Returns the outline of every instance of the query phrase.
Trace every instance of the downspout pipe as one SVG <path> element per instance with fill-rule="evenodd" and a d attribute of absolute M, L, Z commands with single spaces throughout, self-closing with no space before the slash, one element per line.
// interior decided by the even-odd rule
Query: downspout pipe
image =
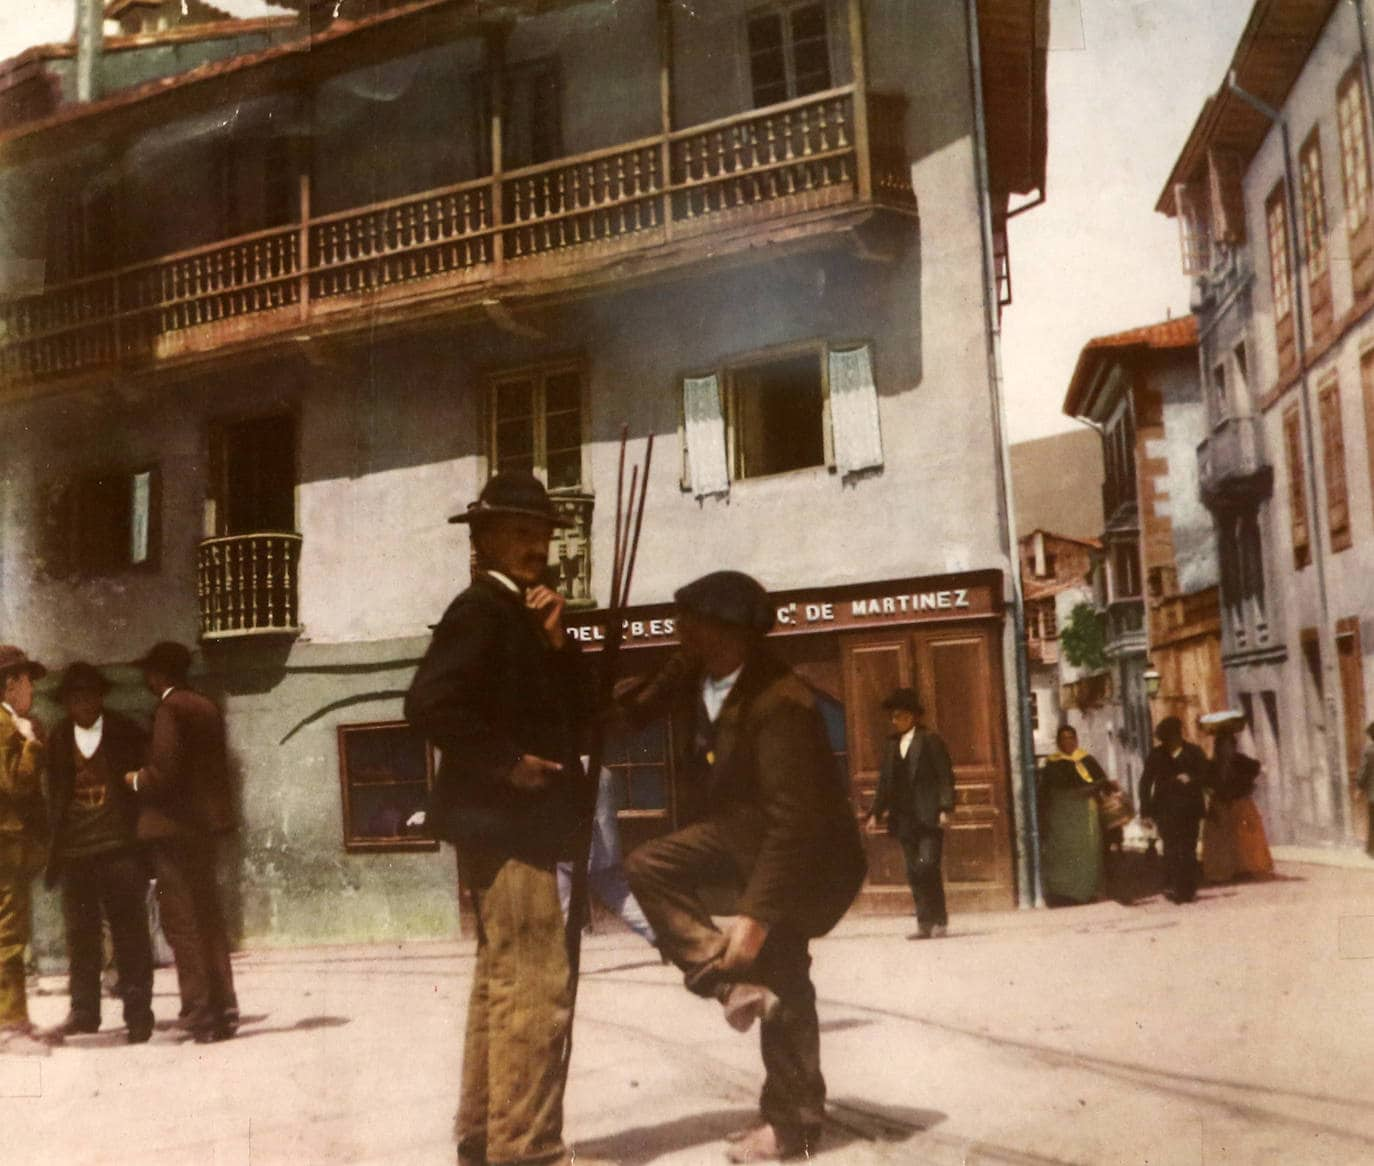
<path fill-rule="evenodd" d="M 103 46 L 104 0 L 76 0 L 76 30 L 77 50 L 76 75 L 77 101 L 90 102 L 100 98 L 100 62 Z"/>
<path fill-rule="evenodd" d="M 1027 698 L 1030 690 L 1025 611 L 1015 519 L 1003 383 L 993 241 L 993 222 L 978 23 L 977 0 L 965 0 L 968 54 L 974 118 L 974 153 L 982 235 L 983 301 L 994 440 L 994 457 L 999 490 L 1000 512 L 999 532 L 1009 567 L 1014 638 L 1016 724 L 1021 765 L 1021 815 L 1025 878 L 1020 894 L 1021 906 L 1044 906 L 1040 874 L 1041 868 L 1037 811 L 1034 741 Z"/>
<path fill-rule="evenodd" d="M 1318 641 L 1322 657 L 1323 688 L 1327 722 L 1324 731 L 1335 824 L 1344 836 L 1350 831 L 1343 752 L 1336 738 L 1341 721 L 1339 682 L 1336 673 L 1336 644 L 1329 606 L 1326 553 L 1324 548 L 1315 450 L 1314 427 L 1305 333 L 1305 298 L 1296 187 L 1289 127 L 1282 113 L 1240 86 L 1233 69 L 1228 76 L 1228 89 L 1280 130 L 1285 184 L 1285 202 L 1288 221 L 1287 248 L 1292 293 L 1305 456 L 1309 471 L 1306 475 L 1313 558 L 1317 579 L 1319 620 Z"/>

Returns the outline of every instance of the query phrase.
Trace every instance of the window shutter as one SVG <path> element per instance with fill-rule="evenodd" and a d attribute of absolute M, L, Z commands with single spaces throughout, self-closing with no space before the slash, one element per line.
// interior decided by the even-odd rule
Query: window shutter
<path fill-rule="evenodd" d="M 1245 240 L 1245 213 L 1242 184 L 1245 169 L 1240 156 L 1236 151 L 1212 147 L 1208 152 L 1208 168 L 1210 192 L 1210 212 L 1213 239 L 1230 244 L 1243 244 Z"/>
<path fill-rule="evenodd" d="M 719 377 L 713 374 L 704 377 L 686 378 L 683 384 L 683 396 L 688 475 L 693 494 L 699 498 L 728 492 L 730 483 L 727 463 L 725 422 L 721 405 Z"/>
<path fill-rule="evenodd" d="M 842 475 L 882 466 L 883 462 L 877 395 L 872 369 L 870 348 L 866 345 L 847 350 L 829 352 L 829 393 L 835 464 Z"/>
<path fill-rule="evenodd" d="M 1180 230 L 1183 270 L 1184 274 L 1189 276 L 1203 274 L 1208 271 L 1211 263 L 1210 246 L 1210 225 L 1208 221 L 1208 200 L 1200 185 L 1195 183 L 1177 183 L 1174 187 L 1175 206 Z"/>

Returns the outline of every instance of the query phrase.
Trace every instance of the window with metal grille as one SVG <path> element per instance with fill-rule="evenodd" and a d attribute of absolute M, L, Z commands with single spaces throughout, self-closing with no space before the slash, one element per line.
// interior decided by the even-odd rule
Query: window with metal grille
<path fill-rule="evenodd" d="M 380 722 L 337 726 L 344 848 L 354 852 L 438 849 L 438 842 L 422 815 L 427 809 L 434 770 L 433 754 L 422 735 L 405 722 Z"/>
<path fill-rule="evenodd" d="M 825 3 L 810 2 L 777 5 L 753 15 L 747 21 L 747 37 L 753 105 L 763 107 L 829 89 L 833 83 Z"/>
<path fill-rule="evenodd" d="M 581 366 L 561 364 L 500 376 L 491 384 L 489 449 L 492 472 L 522 470 L 536 475 L 550 490 L 577 489 L 582 483 L 584 376 Z"/>

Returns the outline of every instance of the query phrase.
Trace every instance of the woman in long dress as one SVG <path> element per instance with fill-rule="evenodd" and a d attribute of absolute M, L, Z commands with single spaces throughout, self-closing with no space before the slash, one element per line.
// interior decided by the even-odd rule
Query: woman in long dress
<path fill-rule="evenodd" d="M 1202 828 L 1203 874 L 1208 882 L 1226 882 L 1241 876 L 1266 877 L 1273 873 L 1273 863 L 1261 815 L 1252 795 L 1261 768 L 1259 762 L 1240 751 L 1236 734 L 1246 721 L 1239 711 L 1222 714 L 1210 714 L 1200 719 L 1203 728 L 1214 732 L 1213 773 L 1208 792 L 1209 807 Z"/>
<path fill-rule="evenodd" d="M 1104 877 L 1104 840 L 1098 798 L 1112 786 L 1098 761 L 1079 747 L 1076 731 L 1065 724 L 1056 735 L 1057 752 L 1048 757 L 1042 767 L 1038 784 L 1038 800 L 1042 879 L 1046 899 L 1050 906 L 1090 902 L 1098 896 Z"/>

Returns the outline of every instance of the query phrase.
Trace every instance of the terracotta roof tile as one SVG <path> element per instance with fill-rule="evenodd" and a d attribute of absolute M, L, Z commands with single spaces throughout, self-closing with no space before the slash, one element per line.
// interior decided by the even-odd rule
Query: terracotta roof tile
<path fill-rule="evenodd" d="M 1091 339 L 1080 352 L 1063 404 L 1063 412 L 1072 417 L 1081 416 L 1085 410 L 1087 393 L 1097 374 L 1099 367 L 1108 354 L 1123 354 L 1131 350 L 1158 351 L 1178 351 L 1195 348 L 1198 342 L 1197 322 L 1194 316 L 1188 315 Z"/>

